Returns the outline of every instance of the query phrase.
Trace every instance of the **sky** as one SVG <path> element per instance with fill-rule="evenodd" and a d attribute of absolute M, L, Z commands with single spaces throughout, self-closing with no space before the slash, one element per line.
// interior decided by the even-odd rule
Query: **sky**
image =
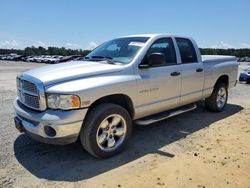
<path fill-rule="evenodd" d="M 0 48 L 11 48 L 22 49 L 28 46 L 44 46 L 42 47 L 55 46 L 76 49 L 91 49 L 108 40 L 125 35 L 152 33 L 161 33 L 181 35 L 194 37 L 199 47 L 226 48 L 250 48 L 250 0 L 163 0 L 125 0 L 121 1 L 115 0 L 93 0 L 89 1 L 75 0 L 0 0 Z"/>

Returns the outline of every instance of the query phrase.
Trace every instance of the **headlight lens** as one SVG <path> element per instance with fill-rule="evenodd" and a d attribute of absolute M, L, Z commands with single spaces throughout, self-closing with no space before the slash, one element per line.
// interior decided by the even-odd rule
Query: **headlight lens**
<path fill-rule="evenodd" d="M 54 109 L 60 109 L 64 110 L 75 109 L 80 108 L 80 98 L 78 96 L 74 95 L 69 95 L 51 94 L 47 94 L 47 103 L 49 108 Z"/>

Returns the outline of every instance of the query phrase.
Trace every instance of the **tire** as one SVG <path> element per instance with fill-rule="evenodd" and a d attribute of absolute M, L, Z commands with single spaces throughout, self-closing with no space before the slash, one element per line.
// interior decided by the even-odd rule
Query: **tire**
<path fill-rule="evenodd" d="M 205 99 L 205 103 L 208 110 L 215 112 L 219 112 L 223 110 L 227 102 L 228 98 L 228 89 L 226 85 L 224 83 L 220 82 L 216 84 L 212 93 L 211 96 Z M 220 96 L 221 102 L 217 102 L 218 99 L 219 101 L 219 97 L 220 93 L 218 92 L 222 92 L 223 90 L 225 93 L 224 97 Z M 224 98 L 224 102 L 223 103 L 222 98 Z"/>
<path fill-rule="evenodd" d="M 80 140 L 83 147 L 92 155 L 97 158 L 106 158 L 111 157 L 122 151 L 126 145 L 131 134 L 132 130 L 132 121 L 130 116 L 128 112 L 122 107 L 118 105 L 108 103 L 104 103 L 94 107 L 94 108 L 90 110 L 83 124 L 80 134 Z"/>

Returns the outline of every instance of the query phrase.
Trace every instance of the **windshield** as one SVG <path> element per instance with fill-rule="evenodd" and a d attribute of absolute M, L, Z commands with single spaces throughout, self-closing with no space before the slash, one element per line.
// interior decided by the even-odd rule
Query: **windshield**
<path fill-rule="evenodd" d="M 139 50 L 142 48 L 149 38 L 145 37 L 130 37 L 126 38 L 121 38 L 112 40 L 105 43 L 101 45 L 95 49 L 89 54 L 85 57 L 85 60 L 108 60 L 114 62 L 125 64 L 130 63 L 133 59 Z"/>

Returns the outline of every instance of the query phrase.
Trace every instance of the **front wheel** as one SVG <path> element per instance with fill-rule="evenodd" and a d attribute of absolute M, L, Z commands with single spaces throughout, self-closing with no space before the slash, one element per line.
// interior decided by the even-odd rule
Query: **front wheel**
<path fill-rule="evenodd" d="M 89 153 L 98 158 L 107 158 L 112 156 L 120 152 L 125 146 L 131 133 L 132 129 L 132 121 L 130 116 L 128 112 L 122 107 L 118 105 L 105 103 L 97 106 L 90 110 L 83 125 L 80 135 L 80 139 L 83 146 Z"/>
<path fill-rule="evenodd" d="M 215 85 L 213 92 L 210 97 L 205 99 L 205 103 L 208 109 L 215 112 L 219 112 L 222 111 L 225 106 L 227 102 L 228 96 L 228 90 L 227 86 L 223 83 L 219 83 Z"/>

